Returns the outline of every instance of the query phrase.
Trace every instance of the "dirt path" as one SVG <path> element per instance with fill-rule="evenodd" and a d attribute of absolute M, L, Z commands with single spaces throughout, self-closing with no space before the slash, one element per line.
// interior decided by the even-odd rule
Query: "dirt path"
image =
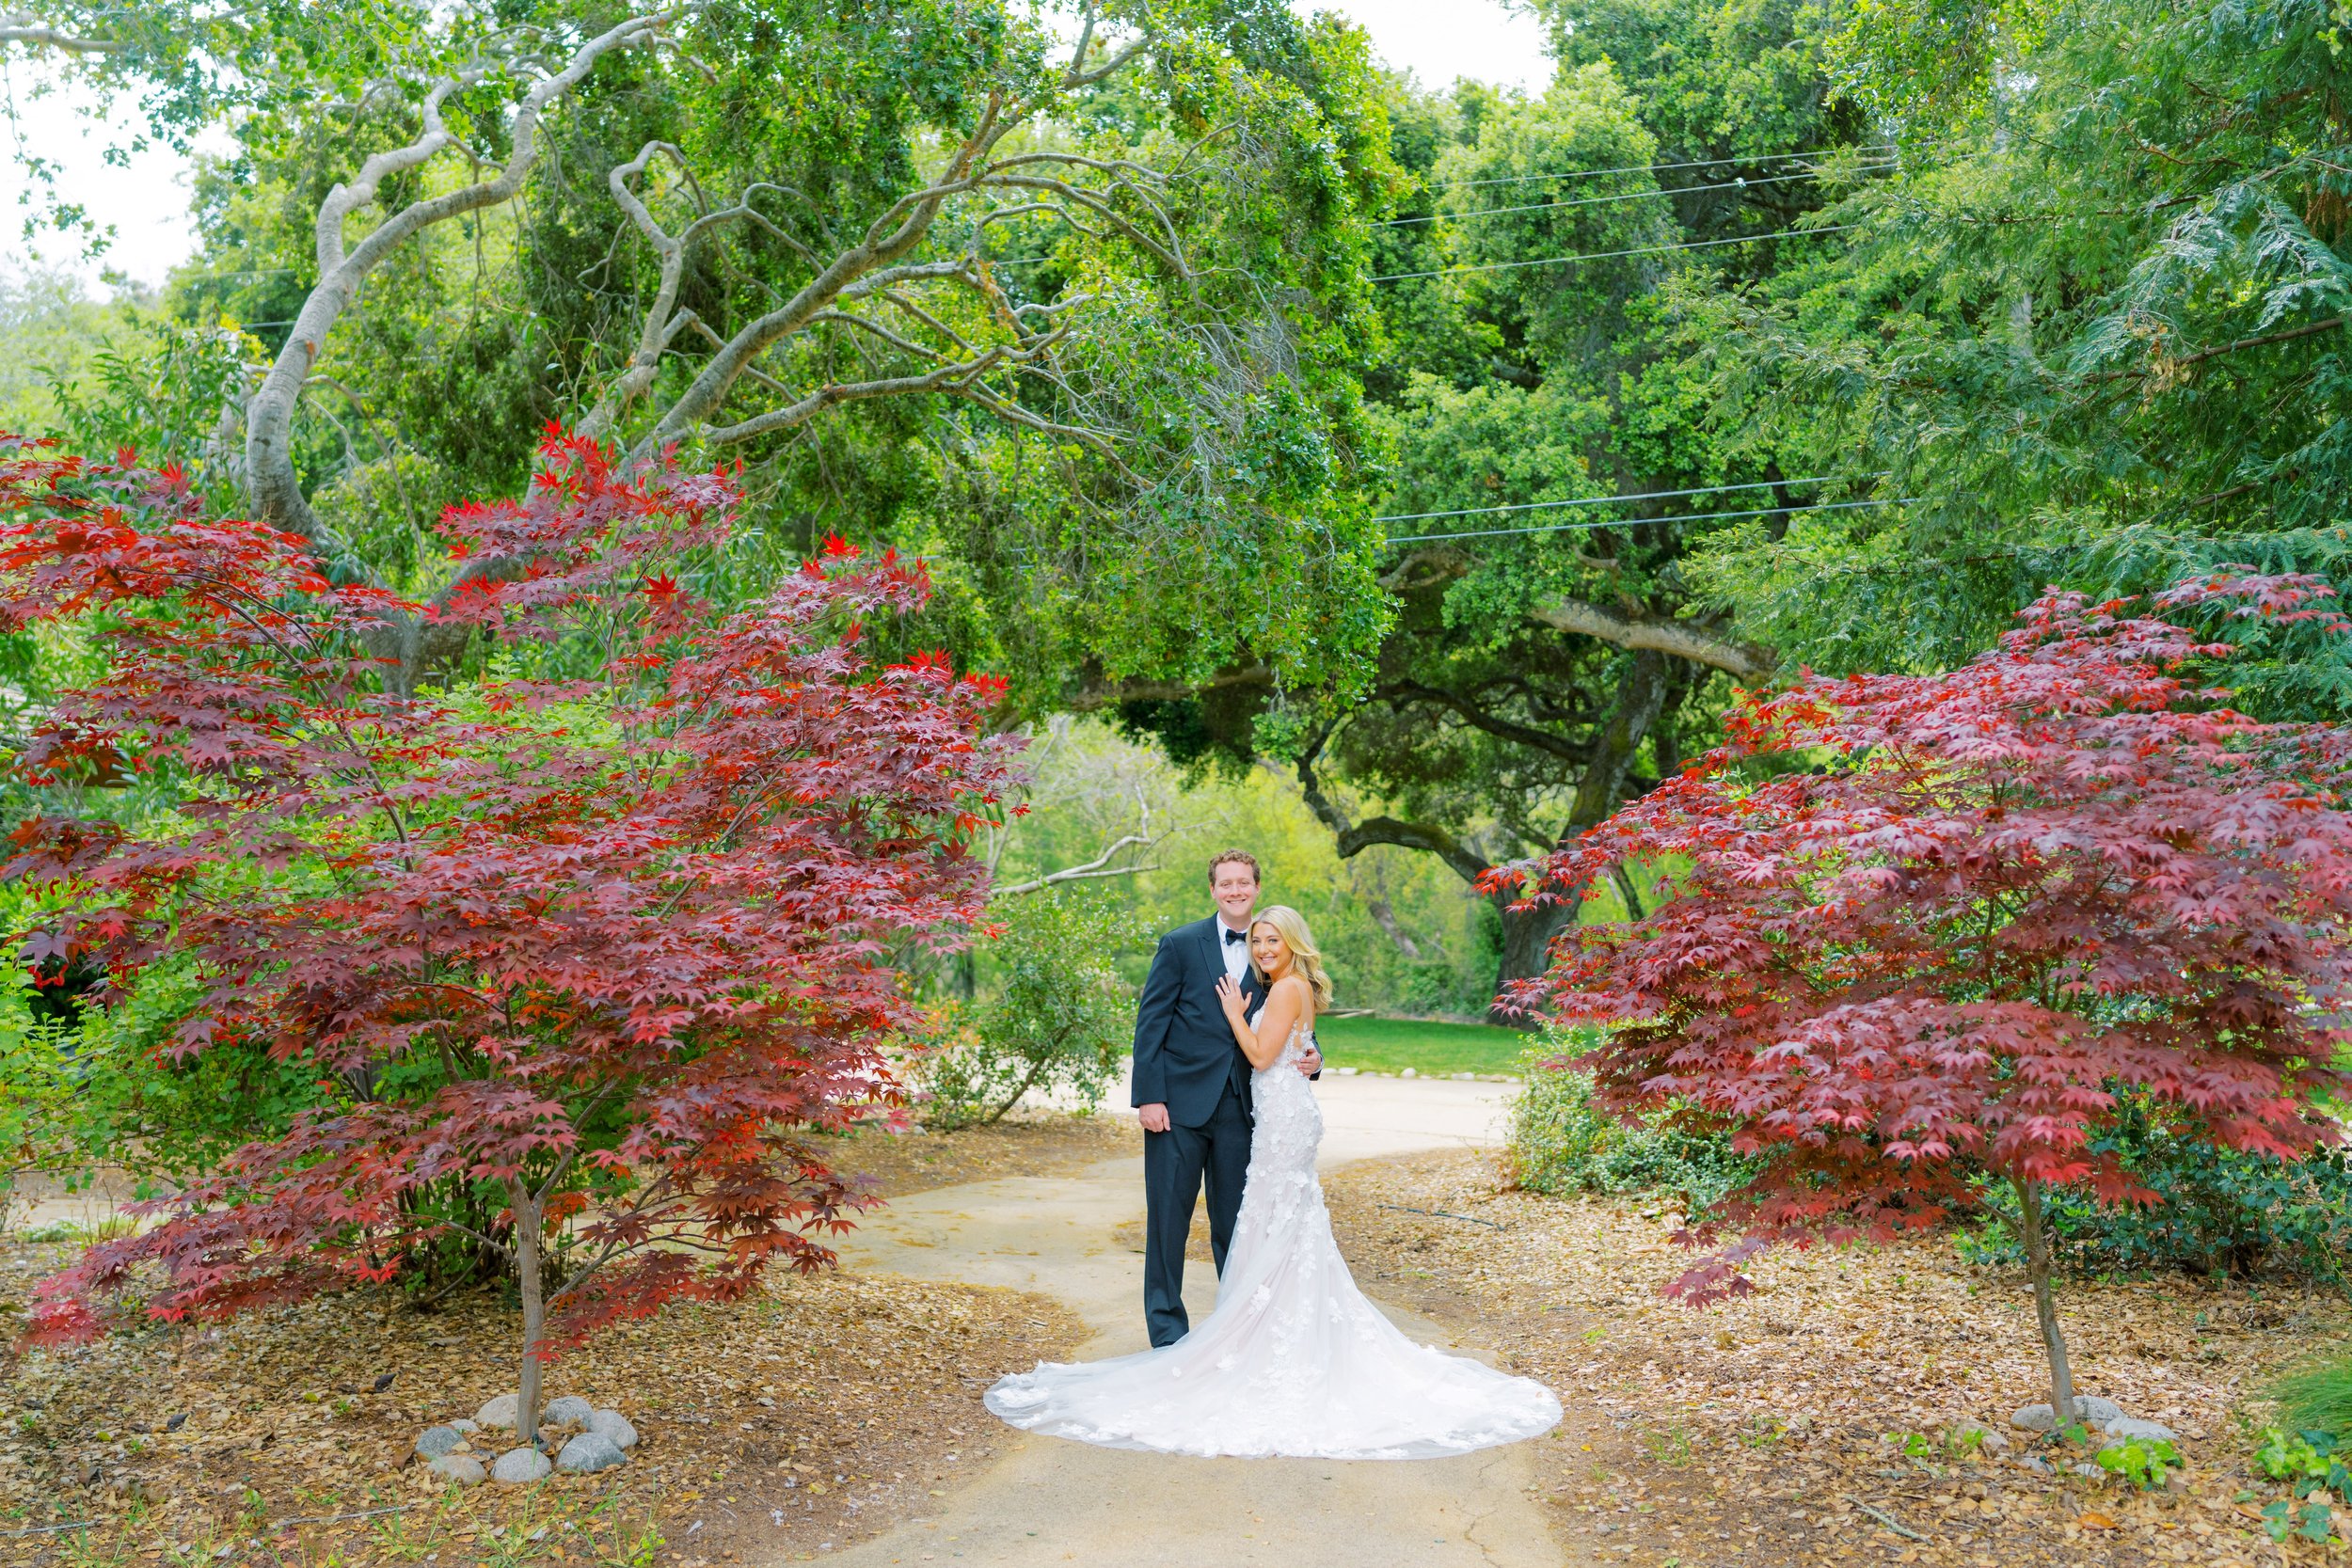
<path fill-rule="evenodd" d="M 1442 1461 L 1400 1464 L 1179 1459 L 1103 1449 L 1055 1439 L 1015 1435 L 998 1460 L 941 1500 L 940 1511 L 827 1559 L 858 1566 L 960 1561 L 975 1568 L 1077 1561 L 1102 1568 L 1197 1568 L 1203 1562 L 1305 1567 L 1558 1568 L 1576 1560 L 1555 1544 L 1528 1492 L 1535 1483 L 1535 1450 L 1557 1438 Z M 1081 1354 L 1089 1358 L 1142 1348 L 1139 1259 L 1116 1235 L 1142 1213 L 1141 1161 L 1109 1160 L 1068 1177 L 1004 1179 L 940 1189 L 899 1201 L 864 1225 L 844 1251 L 850 1267 L 1040 1291 L 1058 1298 L 1097 1333 Z M 1327 1163 L 1495 1141 L 1502 1089 L 1488 1085 L 1328 1079 L 1320 1086 L 1327 1121 Z M 1212 1272 L 1198 1263 L 1187 1271 L 1187 1297 L 1197 1320 L 1214 1302 Z M 1415 1338 L 1454 1344 L 1446 1331 L 1406 1313 L 1391 1314 Z"/>

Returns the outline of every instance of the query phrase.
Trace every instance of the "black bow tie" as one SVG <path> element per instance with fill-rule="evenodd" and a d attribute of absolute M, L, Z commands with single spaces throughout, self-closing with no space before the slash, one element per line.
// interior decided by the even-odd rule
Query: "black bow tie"
<path fill-rule="evenodd" d="M 1224 941 L 1229 943 L 1244 943 L 1247 940 L 1247 933 L 1230 928 L 1224 930 Z"/>

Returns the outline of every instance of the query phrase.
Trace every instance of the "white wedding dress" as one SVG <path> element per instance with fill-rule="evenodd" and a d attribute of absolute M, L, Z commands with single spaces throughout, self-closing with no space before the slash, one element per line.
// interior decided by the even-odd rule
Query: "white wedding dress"
<path fill-rule="evenodd" d="M 1441 1457 L 1536 1436 L 1562 1419 L 1562 1404 L 1546 1386 L 1408 1340 L 1359 1291 L 1334 1241 L 1314 1163 L 1324 1126 L 1311 1085 L 1293 1065 L 1311 1036 L 1301 1025 L 1274 1065 L 1251 1078 L 1255 1118 L 1244 1195 L 1213 1315 L 1170 1347 L 1090 1363 L 1051 1364 L 1000 1380 L 985 1396 L 989 1409 L 1014 1427 L 1108 1447 L 1183 1454 L 1371 1460 Z"/>

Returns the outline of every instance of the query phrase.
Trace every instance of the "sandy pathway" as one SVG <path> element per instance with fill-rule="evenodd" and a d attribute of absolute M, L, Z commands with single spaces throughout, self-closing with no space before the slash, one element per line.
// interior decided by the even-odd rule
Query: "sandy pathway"
<path fill-rule="evenodd" d="M 1203 1564 L 1280 1564 L 1284 1568 L 1557 1568 L 1572 1560 L 1553 1543 L 1527 1490 L 1534 1481 L 1526 1445 L 1440 1461 L 1398 1464 L 1177 1459 L 1098 1449 L 1055 1439 L 1014 1435 L 998 1459 L 941 1502 L 941 1512 L 828 1558 L 855 1566 L 961 1562 L 976 1568 L 1081 1561 L 1096 1568 L 1200 1568 Z M 1115 1231 L 1142 1214 L 1141 1160 L 1108 1161 L 1070 1178 L 1001 1180 L 942 1189 L 898 1201 L 866 1221 L 843 1251 L 850 1267 L 1041 1291 L 1059 1298 L 1095 1329 L 1086 1358 L 1141 1349 L 1140 1258 L 1116 1242 Z M 1327 1119 L 1326 1164 L 1427 1148 L 1497 1142 L 1503 1085 L 1327 1077 L 1319 1086 Z M 1187 1296 L 1197 1322 L 1214 1303 L 1214 1275 L 1198 1263 L 1187 1270 Z M 1437 1326 L 1394 1310 L 1390 1314 L 1418 1339 L 1452 1342 Z"/>

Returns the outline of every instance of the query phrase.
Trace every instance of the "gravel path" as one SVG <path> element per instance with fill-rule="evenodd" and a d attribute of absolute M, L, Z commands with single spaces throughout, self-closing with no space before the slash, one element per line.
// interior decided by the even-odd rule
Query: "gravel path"
<path fill-rule="evenodd" d="M 1555 1544 L 1528 1491 L 1536 1483 L 1533 1450 L 1558 1438 L 1446 1460 L 1406 1464 L 1175 1459 L 1017 1434 L 1000 1457 L 942 1497 L 938 1512 L 827 1559 L 862 1567 L 929 1561 L 1025 1568 L 1072 1560 L 1101 1568 L 1199 1568 L 1202 1564 L 1280 1564 L 1284 1568 L 1560 1568 L 1578 1561 Z M 1139 1258 L 1118 1242 L 1116 1231 L 1142 1215 L 1141 1159 L 1107 1161 L 1065 1177 L 1003 1179 L 939 1189 L 899 1201 L 866 1221 L 842 1249 L 850 1267 L 1032 1290 L 1057 1297 L 1097 1334 L 1081 1354 L 1089 1358 L 1143 1348 Z M 1504 1085 L 1327 1077 L 1318 1086 L 1327 1117 L 1326 1164 L 1438 1148 L 1486 1146 L 1498 1140 Z M 1197 1320 L 1214 1304 L 1212 1272 L 1198 1264 L 1187 1271 L 1188 1299 Z M 1452 1344 L 1452 1337 L 1429 1322 L 1391 1310 L 1415 1338 Z"/>

